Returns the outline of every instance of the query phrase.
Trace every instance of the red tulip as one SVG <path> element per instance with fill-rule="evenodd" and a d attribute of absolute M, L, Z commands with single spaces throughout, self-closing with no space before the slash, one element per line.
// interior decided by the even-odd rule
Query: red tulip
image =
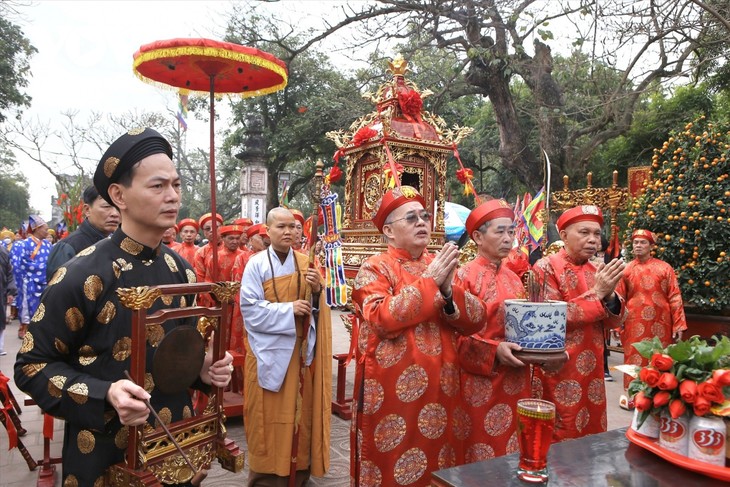
<path fill-rule="evenodd" d="M 652 401 L 650 398 L 646 397 L 643 391 L 639 391 L 634 398 L 635 407 L 640 411 L 644 411 L 649 410 L 652 406 Z"/>
<path fill-rule="evenodd" d="M 672 418 L 675 419 L 684 414 L 686 410 L 686 405 L 679 399 L 672 399 L 669 404 L 669 411 Z"/>
<path fill-rule="evenodd" d="M 698 416 L 703 416 L 710 410 L 711 404 L 708 400 L 701 396 L 698 396 L 694 404 L 693 403 L 694 414 Z"/>
<path fill-rule="evenodd" d="M 656 353 L 651 357 L 650 364 L 656 368 L 660 371 L 669 371 L 674 363 L 674 360 L 670 356 L 665 354 Z"/>
<path fill-rule="evenodd" d="M 678 381 L 676 377 L 672 373 L 668 372 L 664 372 L 661 376 L 659 381 L 657 387 L 662 390 L 674 390 L 678 385 Z"/>
<path fill-rule="evenodd" d="M 718 369 L 713 371 L 712 378 L 713 382 L 714 382 L 720 386 L 726 386 L 730 385 L 730 370 L 726 369 Z"/>
<path fill-rule="evenodd" d="M 698 385 L 698 392 L 700 396 L 706 399 L 710 402 L 720 403 L 724 402 L 724 396 L 720 387 L 711 379 L 707 381 Z"/>
<path fill-rule="evenodd" d="M 668 391 L 660 391 L 654 395 L 653 400 L 653 405 L 656 409 L 669 403 L 671 395 Z"/>
<path fill-rule="evenodd" d="M 685 403 L 692 404 L 697 397 L 698 393 L 698 389 L 697 385 L 694 381 L 690 380 L 683 380 L 679 386 L 679 391 L 682 399 Z"/>
<path fill-rule="evenodd" d="M 659 381 L 661 374 L 657 369 L 650 367 L 646 367 L 640 370 L 639 378 L 644 382 L 651 387 L 656 387 Z"/>

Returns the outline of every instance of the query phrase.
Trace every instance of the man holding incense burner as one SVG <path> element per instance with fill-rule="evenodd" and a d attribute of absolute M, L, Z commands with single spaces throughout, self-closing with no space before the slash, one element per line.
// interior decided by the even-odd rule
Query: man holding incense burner
<path fill-rule="evenodd" d="M 557 227 L 561 238 L 565 243 L 564 247 L 556 253 L 543 258 L 534 264 L 534 269 L 545 290 L 545 299 L 567 301 L 566 349 L 570 357 L 559 373 L 535 369 L 534 388 L 542 398 L 555 403 L 557 412 L 554 442 L 607 431 L 606 396 L 602 358 L 604 342 L 604 329 L 611 329 L 621 325 L 626 315 L 624 300 L 615 290 L 626 268 L 622 259 L 616 259 L 606 264 L 600 263 L 597 268 L 590 260 L 600 247 L 603 216 L 600 207 L 585 205 L 566 210 L 557 220 Z"/>

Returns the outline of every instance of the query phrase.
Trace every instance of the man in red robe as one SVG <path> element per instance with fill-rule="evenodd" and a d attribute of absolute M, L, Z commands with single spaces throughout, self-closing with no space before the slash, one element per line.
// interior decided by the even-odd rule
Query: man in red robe
<path fill-rule="evenodd" d="M 504 341 L 505 299 L 522 298 L 525 293 L 521 280 L 506 264 L 505 259 L 512 248 L 515 233 L 513 221 L 514 213 L 504 200 L 494 199 L 484 203 L 472 211 L 466 221 L 466 230 L 477 245 L 478 253 L 475 259 L 457 271 L 454 285 L 462 287 L 480 298 L 485 304 L 487 312 L 487 321 L 479 332 L 469 336 L 459 336 L 457 346 L 461 371 L 461 393 L 463 405 L 469 416 L 470 427 L 464 446 L 466 464 L 518 451 L 516 428 L 516 408 L 518 400 L 530 396 L 530 368 L 511 353 L 521 349 L 519 345 Z"/>
<path fill-rule="evenodd" d="M 185 218 L 178 223 L 178 227 L 180 230 L 180 234 L 182 241 L 174 250 L 193 266 L 194 266 L 195 255 L 199 248 L 195 244 L 195 239 L 198 233 L 199 225 L 196 220 L 189 218 Z"/>
<path fill-rule="evenodd" d="M 371 257 L 362 264 L 354 283 L 352 298 L 360 323 L 358 340 L 351 439 L 351 476 L 355 486 L 394 485 L 429 486 L 431 472 L 463 463 L 463 442 L 466 438 L 468 417 L 461 404 L 458 366 L 455 345 L 457 336 L 470 334 L 480 330 L 485 319 L 485 306 L 479 299 L 459 286 L 453 286 L 452 281 L 458 262 L 458 248 L 449 242 L 435 256 L 426 251 L 431 235 L 431 214 L 424 208 L 425 200 L 413 187 L 403 186 L 386 191 L 372 220 L 388 241 L 388 251 Z"/>
<path fill-rule="evenodd" d="M 202 228 L 204 236 L 209 241 L 197 250 L 194 259 L 194 268 L 198 282 L 214 282 L 213 275 L 208 273 L 212 268 L 213 249 L 211 243 L 211 238 L 213 234 L 212 223 L 212 213 L 206 213 L 200 218 L 199 223 L 200 228 Z M 197 303 L 202 306 L 213 306 L 215 303 L 208 293 L 199 293 L 197 299 Z M 223 223 L 223 219 L 220 214 L 216 214 L 217 227 L 216 232 Z M 218 248 L 220 248 L 220 241 L 218 241 Z"/>
<path fill-rule="evenodd" d="M 626 314 L 623 298 L 616 293 L 615 289 L 623 274 L 625 265 L 621 259 L 616 259 L 606 264 L 599 264 L 597 269 L 590 260 L 600 247 L 603 218 L 601 210 L 591 204 L 566 210 L 557 220 L 557 228 L 565 246 L 556 253 L 546 256 L 535 263 L 534 269 L 545 290 L 545 299 L 567 301 L 566 348 L 570 358 L 559 372 L 536 369 L 534 379 L 534 392 L 556 405 L 556 423 L 553 438 L 556 442 L 607 431 L 606 398 L 603 363 L 604 331 L 621 325 Z"/>
<path fill-rule="evenodd" d="M 243 232 L 240 237 L 239 244 L 239 248 L 242 250 L 248 250 L 248 236 L 247 232 L 249 228 L 253 225 L 253 221 L 249 218 L 238 218 L 233 221 L 233 224 L 241 227 Z"/>
<path fill-rule="evenodd" d="M 241 254 L 239 246 L 239 240 L 242 233 L 242 228 L 237 225 L 227 225 L 220 227 L 221 245 L 218 251 L 218 281 L 232 281 L 232 272 L 234 263 L 237 256 Z M 208 269 L 207 275 L 212 275 L 212 269 Z M 209 265 L 212 265 L 212 258 Z"/>
<path fill-rule="evenodd" d="M 648 361 L 641 356 L 632 345 L 645 339 L 659 338 L 665 348 L 675 339 L 681 339 L 683 331 L 687 329 L 682 297 L 674 269 L 668 264 L 652 256 L 651 251 L 655 241 L 654 233 L 640 228 L 632 234 L 632 244 L 634 259 L 626 267 L 623 278 L 618 284 L 617 292 L 626 299 L 628 314 L 621 331 L 620 337 L 624 352 L 624 363 L 640 366 L 648 365 Z M 624 375 L 624 388 L 627 389 L 632 377 Z M 623 397 L 623 404 L 629 405 L 627 399 Z"/>

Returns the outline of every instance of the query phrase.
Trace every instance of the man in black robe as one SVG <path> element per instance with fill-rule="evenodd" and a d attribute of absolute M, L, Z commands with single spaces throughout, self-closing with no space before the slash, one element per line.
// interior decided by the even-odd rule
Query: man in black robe
<path fill-rule="evenodd" d="M 94 186 L 90 185 L 84 191 L 82 195 L 83 205 L 82 210 L 85 218 L 78 228 L 69 235 L 55 244 L 51 250 L 46 269 L 47 280 L 50 281 L 57 269 L 81 251 L 113 233 L 118 228 L 120 220 L 118 209 L 102 198 Z"/>
<path fill-rule="evenodd" d="M 163 336 L 174 328 L 186 324 L 170 319 L 157 330 L 147 333 L 147 370 L 144 388 L 124 379 L 124 371 L 129 369 L 132 350 L 131 331 L 131 311 L 120 303 L 116 290 L 122 288 L 195 282 L 195 274 L 187 262 L 161 243 L 163 231 L 175 224 L 180 204 L 180 179 L 172 161 L 172 150 L 169 142 L 152 129 L 130 131 L 115 141 L 102 157 L 94 176 L 94 184 L 102 197 L 117 208 L 122 216 L 122 224 L 111 236 L 82 251 L 58 270 L 50 281 L 20 349 L 15 367 L 15 379 L 19 388 L 30 394 L 44 411 L 66 420 L 63 450 L 63 486 L 104 485 L 106 468 L 123 460 L 127 441 L 127 427 L 140 425 L 148 421 L 154 426 L 150 413 L 142 399 L 148 398 L 165 423 L 178 421 L 193 414 L 190 393 L 164 394 L 155 385 L 151 372 L 153 354 Z M 229 354 L 214 363 L 209 351 L 193 388 L 205 390 L 208 384 L 224 388 L 230 380 L 232 358 Z M 177 296 L 167 304 L 158 298 L 150 309 L 183 307 L 192 303 L 192 296 Z"/>

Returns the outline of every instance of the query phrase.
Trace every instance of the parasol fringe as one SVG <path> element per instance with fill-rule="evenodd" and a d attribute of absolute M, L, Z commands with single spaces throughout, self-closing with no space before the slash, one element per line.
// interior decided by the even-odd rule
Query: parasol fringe
<path fill-rule="evenodd" d="M 185 55 L 207 56 L 213 59 L 217 58 L 228 59 L 240 62 L 244 62 L 267 69 L 281 76 L 282 82 L 274 86 L 250 91 L 236 92 L 232 93 L 245 98 L 269 94 L 280 90 L 286 86 L 288 81 L 287 70 L 278 64 L 256 56 L 212 47 L 187 46 L 174 48 L 162 48 L 140 54 L 134 58 L 133 67 L 134 74 L 143 81 L 149 84 L 156 85 L 167 89 L 174 88 L 169 85 L 158 82 L 139 73 L 138 66 L 148 61 Z M 189 91 L 208 94 L 210 90 L 198 90 L 193 89 Z"/>

